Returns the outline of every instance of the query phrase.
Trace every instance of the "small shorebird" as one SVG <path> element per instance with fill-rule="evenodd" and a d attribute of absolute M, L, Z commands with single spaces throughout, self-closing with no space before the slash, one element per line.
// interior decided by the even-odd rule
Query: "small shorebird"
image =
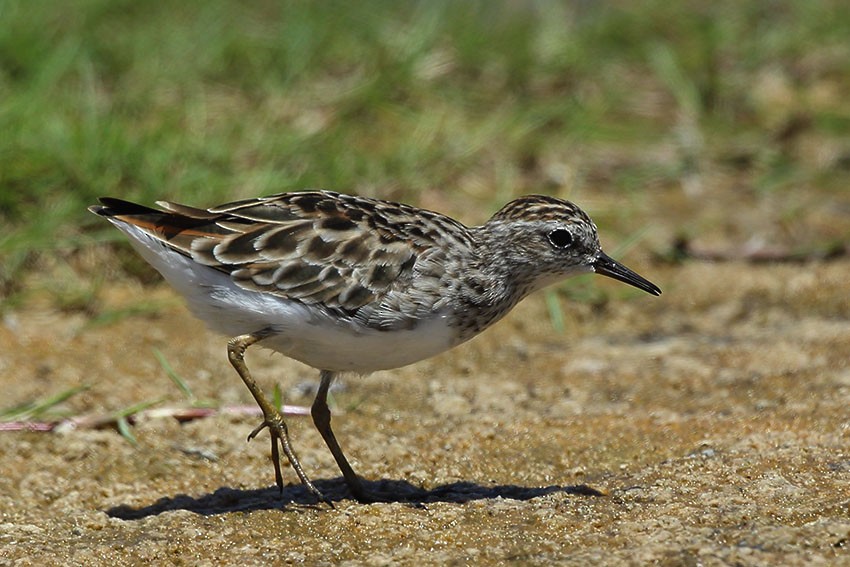
<path fill-rule="evenodd" d="M 262 410 L 264 420 L 249 436 L 249 440 L 268 427 L 277 486 L 283 489 L 278 442 L 302 483 L 319 499 L 330 504 L 305 473 L 291 445 L 285 420 L 254 381 L 243 358 L 246 348 L 257 343 L 320 370 L 320 385 L 311 409 L 313 421 L 335 459 L 353 496 L 362 502 L 371 500 L 345 457 L 331 428 L 327 396 L 331 383 L 340 372 L 365 373 L 404 366 L 431 357 L 468 340 L 499 320 L 529 293 L 574 275 L 595 272 L 624 282 L 657 296 L 660 288 L 603 253 L 594 222 L 575 204 L 548 196 L 529 195 L 510 202 L 479 227 L 468 227 L 442 214 L 398 203 L 319 190 L 280 194 L 202 209 L 169 202 L 158 202 L 161 211 L 111 197 L 89 210 L 106 218 L 127 235 L 134 248 L 185 298 L 192 312 L 214 330 L 229 336 L 228 358 Z"/>

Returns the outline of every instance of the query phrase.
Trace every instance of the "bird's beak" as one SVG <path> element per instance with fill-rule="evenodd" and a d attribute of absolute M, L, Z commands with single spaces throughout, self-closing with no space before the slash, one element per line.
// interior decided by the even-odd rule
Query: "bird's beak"
<path fill-rule="evenodd" d="M 594 264 L 594 271 L 599 274 L 621 281 L 656 296 L 661 295 L 661 289 L 657 286 L 607 255 L 603 252 L 600 252 Z"/>

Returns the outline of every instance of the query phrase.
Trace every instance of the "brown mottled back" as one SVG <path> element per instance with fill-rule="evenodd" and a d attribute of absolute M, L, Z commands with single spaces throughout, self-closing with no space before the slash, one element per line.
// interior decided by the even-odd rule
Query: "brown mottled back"
<path fill-rule="evenodd" d="M 422 211 L 406 205 L 324 191 L 281 194 L 230 203 L 205 210 L 169 202 L 158 202 L 166 211 L 160 211 L 114 199 L 103 200 L 109 214 L 135 225 L 168 246 L 200 263 L 229 274 L 239 286 L 249 290 L 265 292 L 351 313 L 368 304 L 378 301 L 391 290 L 402 290 L 410 284 L 418 255 L 452 237 L 464 238 L 465 228 L 448 217 L 429 211 Z"/>

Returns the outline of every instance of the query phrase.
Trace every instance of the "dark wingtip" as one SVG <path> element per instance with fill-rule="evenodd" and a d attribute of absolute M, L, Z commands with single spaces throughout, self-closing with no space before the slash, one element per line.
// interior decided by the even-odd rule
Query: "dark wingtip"
<path fill-rule="evenodd" d="M 119 215 L 133 215 L 140 214 L 157 213 L 162 212 L 151 208 L 128 201 L 116 198 L 108 197 L 102 197 L 98 199 L 102 205 L 95 205 L 88 207 L 89 211 L 100 216 L 109 217 Z"/>

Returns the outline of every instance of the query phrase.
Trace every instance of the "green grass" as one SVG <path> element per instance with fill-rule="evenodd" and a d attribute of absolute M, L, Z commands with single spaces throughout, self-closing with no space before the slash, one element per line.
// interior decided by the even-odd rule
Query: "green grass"
<path fill-rule="evenodd" d="M 8 306 L 23 292 L 27 274 L 57 265 L 74 266 L 76 255 L 117 237 L 107 225 L 84 210 L 102 194 L 149 202 L 162 197 L 202 205 L 297 188 L 324 187 L 416 202 L 423 191 L 438 193 L 450 211 L 482 219 L 510 197 L 529 192 L 604 194 L 638 206 L 644 194 L 671 186 L 687 172 L 734 163 L 744 189 L 782 195 L 813 182 L 825 190 L 844 191 L 831 163 L 811 163 L 790 152 L 779 133 L 795 117 L 817 136 L 839 143 L 850 135 L 850 51 L 846 37 L 850 15 L 843 2 L 557 2 L 283 2 L 74 0 L 37 2 L 6 0 L 0 3 L 0 295 Z M 793 100 L 785 107 L 753 87 L 772 75 L 787 79 Z M 644 149 L 674 144 L 673 160 L 644 155 Z M 594 152 L 625 157 L 613 167 Z M 71 304 L 87 293 L 71 288 Z M 628 236 L 637 227 L 626 225 L 615 229 Z"/>
<path fill-rule="evenodd" d="M 69 413 L 61 409 L 63 403 L 75 395 L 88 389 L 88 386 L 84 385 L 83 386 L 73 387 L 45 397 L 39 400 L 26 402 L 18 406 L 0 409 L 0 421 L 23 421 L 43 419 L 54 419 L 58 417 L 66 417 Z"/>

